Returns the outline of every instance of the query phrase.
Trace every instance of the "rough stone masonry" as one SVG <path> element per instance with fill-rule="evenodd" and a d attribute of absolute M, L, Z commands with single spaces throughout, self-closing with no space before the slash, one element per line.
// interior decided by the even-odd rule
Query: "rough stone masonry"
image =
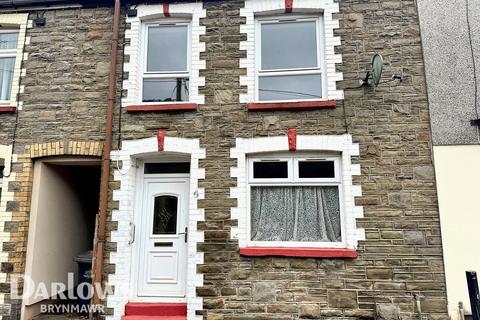
<path fill-rule="evenodd" d="M 205 254 L 205 263 L 198 269 L 204 276 L 204 287 L 197 289 L 197 294 L 204 297 L 204 318 L 209 320 L 353 318 L 374 317 L 377 304 L 395 305 L 402 318 L 418 318 L 413 294 L 422 295 L 422 312 L 433 320 L 446 318 L 445 288 L 436 194 L 432 169 L 429 118 L 417 13 L 414 1 L 339 1 L 341 27 L 336 33 L 342 37 L 342 44 L 337 51 L 343 55 L 343 63 L 337 67 L 344 75 L 345 100 L 332 110 L 281 112 L 248 112 L 245 105 L 238 103 L 239 95 L 247 90 L 239 85 L 239 77 L 247 72 L 239 67 L 239 60 L 246 55 L 238 47 L 246 36 L 240 33 L 242 1 L 205 2 L 208 16 L 200 21 L 207 29 L 207 34 L 200 39 L 207 44 L 202 58 L 206 60 L 206 69 L 201 72 L 207 82 L 200 92 L 206 96 L 206 104 L 199 106 L 198 112 L 174 114 L 122 114 L 122 139 L 128 140 L 153 136 L 158 128 L 165 128 L 169 136 L 200 138 L 208 157 L 199 165 L 206 169 L 206 178 L 200 187 L 205 187 L 206 197 L 198 206 L 205 208 L 206 220 L 198 226 L 205 234 L 205 242 L 199 246 Z M 237 224 L 230 218 L 230 208 L 237 204 L 229 197 L 229 188 L 236 185 L 230 177 L 230 167 L 236 166 L 228 154 L 237 137 L 245 138 L 284 135 L 291 126 L 297 128 L 299 134 L 335 134 L 350 133 L 361 148 L 361 156 L 354 161 L 361 164 L 363 174 L 354 181 L 362 185 L 364 195 L 356 203 L 364 206 L 365 218 L 357 223 L 366 230 L 366 240 L 359 245 L 359 257 L 354 260 L 331 259 L 247 258 L 239 255 L 238 243 L 230 239 L 230 227 Z M 385 74 L 404 73 L 406 77 L 402 83 L 381 85 L 377 88 L 347 89 L 358 86 L 358 80 L 368 70 L 371 58 L 376 53 L 382 53 L 386 61 Z"/>

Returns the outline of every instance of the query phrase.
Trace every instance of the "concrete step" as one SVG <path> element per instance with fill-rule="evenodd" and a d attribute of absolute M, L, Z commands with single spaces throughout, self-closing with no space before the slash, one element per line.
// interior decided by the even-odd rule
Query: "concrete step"
<path fill-rule="evenodd" d="M 145 316 L 164 317 L 181 316 L 186 317 L 187 313 L 187 305 L 183 303 L 128 303 L 125 307 L 125 316 Z M 161 318 L 167 320 L 178 320 L 176 319 L 171 319 Z M 136 319 L 126 319 L 129 320 L 138 320 Z M 152 320 L 157 320 L 155 319 L 149 319 Z"/>
<path fill-rule="evenodd" d="M 186 315 L 176 316 L 154 316 L 134 315 L 130 315 L 128 316 L 124 316 L 123 315 L 122 320 L 186 320 Z"/>

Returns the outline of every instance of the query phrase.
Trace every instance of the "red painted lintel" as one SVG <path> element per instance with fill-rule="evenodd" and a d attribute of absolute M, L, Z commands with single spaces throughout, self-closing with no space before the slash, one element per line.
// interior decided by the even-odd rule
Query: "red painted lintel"
<path fill-rule="evenodd" d="M 244 256 L 272 256 L 293 257 L 316 258 L 343 258 L 354 259 L 358 257 L 358 255 L 355 249 L 337 248 L 298 248 L 276 247 L 246 247 L 244 248 L 240 248 L 240 254 Z"/>
<path fill-rule="evenodd" d="M 248 103 L 246 108 L 250 111 L 267 111 L 290 110 L 311 109 L 332 108 L 336 108 L 336 100 L 322 100 L 320 101 L 311 101 L 289 102 L 268 102 Z"/>
<path fill-rule="evenodd" d="M 170 104 L 148 105 L 132 105 L 126 107 L 127 112 L 131 113 L 138 112 L 154 112 L 177 111 L 196 111 L 199 106 L 195 103 L 174 103 Z"/>

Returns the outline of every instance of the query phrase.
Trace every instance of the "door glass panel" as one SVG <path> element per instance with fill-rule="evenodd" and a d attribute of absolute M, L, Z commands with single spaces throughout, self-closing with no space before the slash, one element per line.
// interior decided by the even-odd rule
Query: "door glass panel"
<path fill-rule="evenodd" d="M 154 207 L 153 232 L 154 235 L 171 234 L 176 234 L 177 222 L 178 198 L 174 196 L 155 196 Z"/>
<path fill-rule="evenodd" d="M 146 163 L 145 166 L 144 173 L 147 174 L 171 174 L 190 173 L 190 163 L 188 162 L 180 162 L 178 163 Z"/>

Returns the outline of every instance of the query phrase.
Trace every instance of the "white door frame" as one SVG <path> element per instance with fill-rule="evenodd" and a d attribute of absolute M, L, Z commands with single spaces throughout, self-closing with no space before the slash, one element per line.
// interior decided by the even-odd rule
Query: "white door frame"
<path fill-rule="evenodd" d="M 145 180 L 155 180 L 160 181 L 164 179 L 186 179 L 188 187 L 190 184 L 190 174 L 148 174 L 147 178 L 144 173 L 145 163 L 153 163 L 168 162 L 166 161 L 158 161 L 144 159 L 139 165 L 137 171 L 137 185 L 135 197 L 134 214 L 133 220 L 134 224 L 132 231 L 131 237 L 134 241 L 131 246 L 132 256 L 131 262 L 130 289 L 129 300 L 133 302 L 187 302 L 186 297 L 176 297 L 154 296 L 150 297 L 144 296 L 139 297 L 138 294 L 138 282 L 137 282 L 140 265 L 140 258 L 139 249 L 141 246 L 140 233 L 142 221 L 143 206 L 142 204 L 144 193 Z M 187 194 L 187 210 L 185 210 L 187 225 L 189 224 L 189 215 L 190 199 L 189 195 L 191 191 L 189 190 Z M 188 264 L 185 268 L 185 284 L 186 286 Z M 185 253 L 188 258 L 188 245 Z M 179 161 L 170 161 L 174 163 Z"/>

